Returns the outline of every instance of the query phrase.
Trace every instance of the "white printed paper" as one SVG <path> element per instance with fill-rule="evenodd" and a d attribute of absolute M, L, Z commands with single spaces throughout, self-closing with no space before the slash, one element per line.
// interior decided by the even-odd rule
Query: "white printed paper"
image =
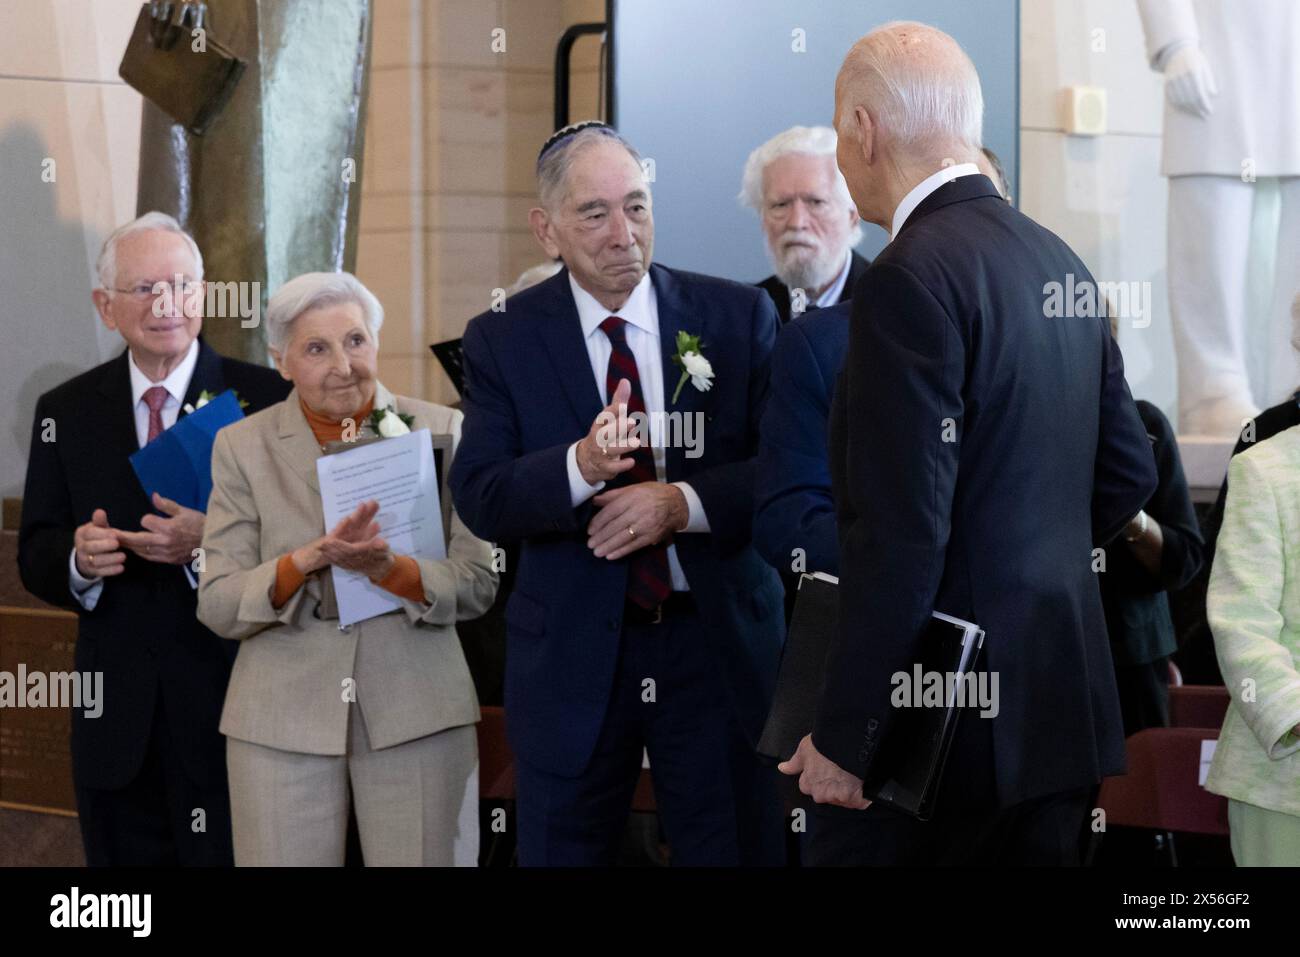
<path fill-rule="evenodd" d="M 1206 783 L 1211 764 L 1217 745 L 1217 740 L 1201 740 L 1198 786 L 1204 787 Z"/>
<path fill-rule="evenodd" d="M 446 559 L 440 502 L 430 430 L 423 429 L 400 436 L 366 444 L 316 460 L 327 532 L 365 501 L 377 500 L 380 507 L 375 519 L 393 554 L 430 559 Z M 401 599 L 370 581 L 366 576 L 334 566 L 331 571 L 338 604 L 340 628 L 401 608 Z"/>

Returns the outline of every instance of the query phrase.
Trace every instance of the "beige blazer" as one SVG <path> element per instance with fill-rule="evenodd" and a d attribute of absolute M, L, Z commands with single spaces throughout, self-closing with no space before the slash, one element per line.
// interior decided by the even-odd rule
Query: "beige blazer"
<path fill-rule="evenodd" d="M 206 518 L 197 617 L 218 635 L 242 640 L 225 699 L 219 730 L 229 737 L 287 751 L 326 755 L 346 754 L 349 698 L 361 708 L 374 750 L 479 720 L 478 700 L 455 629 L 455 622 L 480 616 L 491 606 L 497 587 L 490 546 L 470 533 L 451 510 L 445 479 L 451 457 L 443 463 L 443 527 L 450 530 L 447 560 L 419 560 L 425 601 L 404 601 L 402 610 L 339 629 L 329 568 L 313 574 L 282 609 L 271 605 L 278 558 L 326 532 L 315 462 L 322 453 L 293 391 L 284 401 L 219 431 L 213 451 L 213 487 Z M 459 443 L 462 415 L 458 410 L 391 394 L 381 384 L 377 387 L 376 408 L 392 405 L 415 418 L 414 428 L 452 436 L 453 451 Z"/>

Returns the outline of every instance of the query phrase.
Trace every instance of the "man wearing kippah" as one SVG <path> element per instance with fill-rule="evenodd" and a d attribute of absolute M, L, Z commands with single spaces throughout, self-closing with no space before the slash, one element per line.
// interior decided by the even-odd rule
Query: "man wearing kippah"
<path fill-rule="evenodd" d="M 772 300 L 760 289 L 651 264 L 653 225 L 651 193 L 636 150 L 605 124 L 589 123 L 563 129 L 547 142 L 538 158 L 539 205 L 530 212 L 531 228 L 547 255 L 564 261 L 561 272 L 470 321 L 463 341 L 466 376 L 464 437 L 450 477 L 455 504 L 464 521 L 480 538 L 522 541 L 516 585 L 507 607 L 506 714 L 517 774 L 519 860 L 522 865 L 608 865 L 614 862 L 646 751 L 672 863 L 692 866 L 780 863 L 783 831 L 772 771 L 759 765 L 754 749 L 770 700 L 783 633 L 781 585 L 750 544 L 757 431 L 778 322 Z"/>

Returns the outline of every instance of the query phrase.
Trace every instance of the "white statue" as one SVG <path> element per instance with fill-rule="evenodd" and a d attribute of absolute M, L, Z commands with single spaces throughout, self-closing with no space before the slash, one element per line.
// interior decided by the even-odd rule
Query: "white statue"
<path fill-rule="evenodd" d="M 1291 343 L 1290 302 L 1300 286 L 1300 0 L 1138 0 L 1150 63 L 1164 74 L 1166 95 L 1162 173 L 1169 178 L 1168 217 L 1168 287 L 1178 366 L 1179 422 L 1181 433 L 1229 436 L 1259 410 L 1256 402 L 1276 404 L 1300 386 L 1300 370 Z M 1282 216 L 1277 238 L 1276 285 L 1271 299 L 1268 381 L 1251 383 L 1247 370 L 1246 351 L 1248 257 L 1257 179 L 1278 178 Z"/>

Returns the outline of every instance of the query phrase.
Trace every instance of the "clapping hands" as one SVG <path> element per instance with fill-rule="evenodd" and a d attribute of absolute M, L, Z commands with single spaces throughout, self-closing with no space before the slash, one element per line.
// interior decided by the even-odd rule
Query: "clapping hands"
<path fill-rule="evenodd" d="M 341 521 L 326 535 L 296 550 L 291 557 L 295 566 L 305 575 L 332 565 L 364 575 L 372 581 L 381 581 L 393 567 L 395 558 L 386 541 L 379 534 L 379 524 L 374 520 L 379 510 L 379 502 L 371 500 L 363 503 Z"/>

